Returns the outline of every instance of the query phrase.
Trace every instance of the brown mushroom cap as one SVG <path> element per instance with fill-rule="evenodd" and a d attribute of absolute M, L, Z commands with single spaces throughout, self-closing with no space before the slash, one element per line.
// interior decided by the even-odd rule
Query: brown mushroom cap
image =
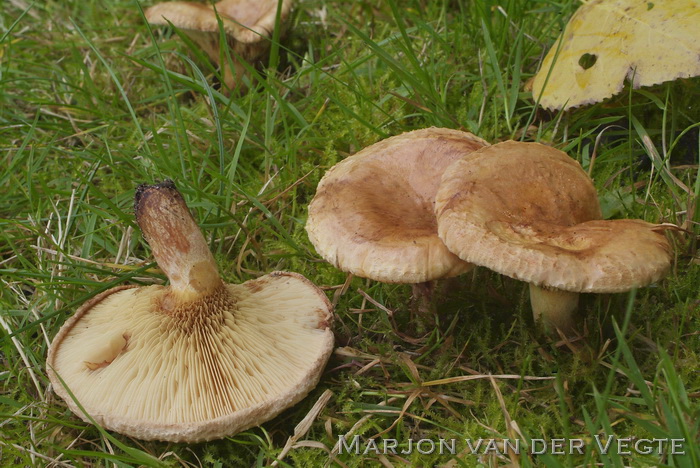
<path fill-rule="evenodd" d="M 302 276 L 294 273 L 278 272 L 238 285 L 222 283 L 210 261 L 211 255 L 183 200 L 166 185 L 146 187 L 150 194 L 142 200 L 138 221 L 162 268 L 171 279 L 170 286 L 116 287 L 98 296 L 84 305 L 65 323 L 52 343 L 47 360 L 47 370 L 56 393 L 64 399 L 71 410 L 85 420 L 89 420 L 70 395 L 71 392 L 88 414 L 106 428 L 135 437 L 180 442 L 197 442 L 226 436 L 268 420 L 302 399 L 316 384 L 333 347 L 331 306 L 324 293 Z M 170 256 L 181 256 L 178 261 L 160 261 Z"/>
<path fill-rule="evenodd" d="M 237 41 L 244 43 L 254 43 L 270 37 L 275 25 L 278 4 L 277 0 L 223 0 L 214 5 L 201 3 L 177 1 L 160 3 L 148 8 L 145 12 L 146 19 L 153 25 L 167 25 L 171 23 L 175 26 L 184 30 L 207 32 L 219 34 L 219 19 L 226 33 Z M 292 0 L 282 0 L 281 19 L 285 19 L 291 9 Z"/>
<path fill-rule="evenodd" d="M 670 247 L 661 227 L 639 220 L 600 221 L 601 213 L 594 186 L 579 164 L 560 151 L 540 144 L 508 141 L 484 148 L 463 158 L 446 170 L 436 198 L 436 211 L 439 235 L 446 245 L 463 260 L 487 267 L 499 273 L 537 285 L 577 292 L 618 292 L 648 284 L 661 278 L 670 267 Z"/>
<path fill-rule="evenodd" d="M 267 40 L 271 35 L 276 23 L 278 2 L 274 0 L 223 0 L 214 5 L 180 1 L 159 3 L 147 9 L 144 14 L 148 22 L 155 25 L 167 25 L 171 23 L 182 30 L 206 52 L 211 60 L 220 66 L 219 20 L 227 37 L 228 45 L 234 52 L 233 60 L 234 70 L 230 71 L 228 67 L 224 67 L 224 79 L 228 88 L 233 88 L 237 77 L 244 73 L 244 68 L 237 62 L 236 55 L 250 62 L 262 56 L 270 46 Z M 284 22 L 292 7 L 293 0 L 283 0 L 280 13 L 280 22 Z"/>
<path fill-rule="evenodd" d="M 434 211 L 434 199 L 443 171 L 458 158 L 486 145 L 485 141 L 469 133 L 449 129 L 427 128 L 406 133 L 383 140 L 338 163 L 325 174 L 318 186 L 316 195 L 310 204 L 306 229 L 310 239 L 319 254 L 330 263 L 341 269 L 359 276 L 391 283 L 418 283 L 460 274 L 469 270 L 472 266 L 460 260 L 446 248 L 437 235 L 437 227 Z"/>

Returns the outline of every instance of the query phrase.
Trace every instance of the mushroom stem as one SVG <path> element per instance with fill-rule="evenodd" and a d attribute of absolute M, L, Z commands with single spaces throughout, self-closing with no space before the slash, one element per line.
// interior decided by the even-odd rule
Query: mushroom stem
<path fill-rule="evenodd" d="M 417 309 L 418 314 L 423 317 L 431 317 L 433 314 L 432 299 L 436 281 L 428 281 L 424 282 L 411 284 L 412 296 L 412 300 L 413 304 Z"/>
<path fill-rule="evenodd" d="M 544 286 L 540 287 L 530 283 L 530 298 L 533 315 L 535 322 L 542 322 L 547 332 L 556 332 L 557 329 L 561 330 L 565 335 L 570 335 L 575 328 L 575 323 L 573 312 L 578 308 L 578 303 L 579 293 L 571 292 Z"/>
<path fill-rule="evenodd" d="M 179 192 L 172 181 L 167 180 L 157 185 L 142 185 L 137 188 L 135 199 L 135 208 L 136 218 L 144 237 L 147 241 L 159 266 L 170 280 L 170 289 L 184 300 L 189 300 L 211 293 L 223 285 L 216 263 L 200 230 Z"/>

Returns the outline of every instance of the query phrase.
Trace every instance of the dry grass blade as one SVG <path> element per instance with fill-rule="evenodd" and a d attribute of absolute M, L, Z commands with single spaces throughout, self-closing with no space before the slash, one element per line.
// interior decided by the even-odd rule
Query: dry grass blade
<path fill-rule="evenodd" d="M 513 421 L 507 409 L 505 401 L 496 381 L 492 375 L 489 379 L 493 388 L 500 406 L 504 419 L 508 436 L 512 440 L 516 439 L 517 435 L 513 429 Z M 508 449 L 507 453 L 514 467 L 519 467 L 520 463 L 517 455 Z"/>
<path fill-rule="evenodd" d="M 661 157 L 648 135 L 642 135 L 642 140 L 648 152 L 656 167 L 663 168 L 663 171 L 680 189 L 688 194 L 692 195 L 693 191 L 670 171 L 668 167 Z"/>
<path fill-rule="evenodd" d="M 347 357 L 355 359 L 374 360 L 378 359 L 382 362 L 391 362 L 390 359 L 367 353 L 362 352 L 356 349 L 349 347 L 339 347 L 334 350 L 334 354 L 338 356 Z"/>
<path fill-rule="evenodd" d="M 34 457 L 36 457 L 49 463 L 49 466 L 56 466 L 70 468 L 75 468 L 75 465 L 72 465 L 47 456 L 36 451 L 19 445 L 10 443 L 10 444 L 3 442 L 5 441 L 0 440 L 0 446 L 12 447 L 17 450 L 27 453 Z"/>
<path fill-rule="evenodd" d="M 408 409 L 415 400 L 417 398 L 421 395 L 421 390 L 419 389 L 410 394 L 399 413 L 399 415 L 389 427 L 371 437 L 371 439 L 375 439 L 391 431 L 403 418 L 407 413 Z"/>
<path fill-rule="evenodd" d="M 452 377 L 448 378 L 435 380 L 421 383 L 424 386 L 430 386 L 441 385 L 459 382 L 484 379 L 499 379 L 522 380 L 530 381 L 549 380 L 554 380 L 555 377 L 524 376 L 513 374 L 502 374 L 500 375 L 484 374 L 474 375 Z"/>
<path fill-rule="evenodd" d="M 348 439 L 370 419 L 374 414 L 367 414 L 358 420 L 351 428 L 347 433 L 342 436 L 346 441 Z M 333 458 L 339 454 L 341 446 L 341 438 L 339 438 L 331 452 L 330 457 Z M 389 398 L 388 400 L 378 403 L 378 406 L 384 406 L 389 403 L 393 403 L 397 398 Z M 329 466 L 331 462 L 330 458 L 325 466 Z"/>
<path fill-rule="evenodd" d="M 369 302 L 379 309 L 385 312 L 389 317 L 393 317 L 394 313 L 394 312 L 383 305 L 381 304 L 370 296 L 366 292 L 359 288 L 357 290 L 359 294 L 363 297 Z"/>
<path fill-rule="evenodd" d="M 26 368 L 35 387 L 40 400 L 44 401 L 44 393 L 43 389 L 39 383 L 36 375 L 33 369 L 33 367 L 25 352 L 21 343 L 15 336 L 12 336 L 11 340 L 21 358 L 24 363 Z M 2 315 L 0 315 L 0 324 L 5 331 L 10 335 L 14 334 Z"/>
<path fill-rule="evenodd" d="M 293 445 L 307 433 L 320 413 L 326 406 L 333 395 L 333 392 L 327 389 L 319 398 L 311 409 L 307 414 L 295 427 L 293 435 L 289 437 L 285 445 L 280 453 L 277 457 L 271 464 L 271 466 L 277 466 L 281 460 L 283 460 L 293 447 Z"/>
<path fill-rule="evenodd" d="M 354 275 L 350 273 L 348 273 L 344 282 L 338 289 L 336 289 L 333 295 L 332 303 L 333 307 L 337 306 L 338 302 L 342 296 L 346 293 L 350 285 Z"/>

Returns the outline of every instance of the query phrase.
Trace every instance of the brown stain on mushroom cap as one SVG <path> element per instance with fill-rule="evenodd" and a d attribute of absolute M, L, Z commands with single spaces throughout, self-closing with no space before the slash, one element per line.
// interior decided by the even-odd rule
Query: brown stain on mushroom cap
<path fill-rule="evenodd" d="M 520 225 L 494 221 L 487 224 L 489 231 L 513 246 L 517 244 L 544 251 L 548 250 L 563 254 L 576 256 L 582 259 L 589 257 L 600 257 L 602 248 L 610 250 L 613 245 L 619 247 L 640 242 L 650 247 L 654 250 L 659 250 L 665 255 L 671 255 L 670 246 L 662 230 L 658 230 L 658 225 L 635 219 L 623 219 L 619 220 L 608 220 L 590 221 L 567 227 L 538 223 L 527 225 Z"/>
<path fill-rule="evenodd" d="M 256 293 L 262 291 L 266 282 L 262 277 L 261 279 L 248 281 L 242 284 L 252 293 Z"/>
<path fill-rule="evenodd" d="M 337 211 L 339 215 L 345 215 L 356 222 L 350 226 L 351 219 L 338 229 L 347 229 L 350 240 L 357 243 L 376 243 L 381 242 L 389 245 L 395 243 L 412 242 L 417 239 L 433 236 L 436 232 L 436 222 L 432 210 L 432 203 L 416 198 L 416 194 L 411 188 L 395 178 L 393 171 L 380 167 L 364 167 L 362 173 L 354 175 L 365 182 L 359 188 L 354 181 L 342 180 L 325 185 L 323 193 L 319 194 L 314 208 L 320 210 Z M 349 206 L 342 201 L 343 196 L 351 201 Z M 358 215 L 362 216 L 361 222 L 354 218 Z M 332 193 L 332 197 L 325 196 Z"/>
<path fill-rule="evenodd" d="M 317 308 L 316 313 L 320 319 L 318 322 L 317 328 L 322 329 L 330 329 L 332 322 L 331 317 L 327 314 L 327 310 L 322 308 Z"/>
<path fill-rule="evenodd" d="M 103 347 L 96 349 L 92 356 L 87 357 L 84 363 L 87 368 L 91 370 L 96 370 L 107 366 L 113 362 L 120 354 L 128 349 L 128 343 L 130 338 L 130 334 L 126 332 L 122 333 L 117 332 L 117 334 L 106 340 Z"/>
<path fill-rule="evenodd" d="M 463 155 L 482 147 L 484 143 L 477 139 L 468 139 L 460 132 L 451 133 L 417 131 L 387 139 L 369 147 L 344 161 L 328 171 L 324 181 L 319 187 L 309 210 L 315 212 L 325 211 L 338 214 L 333 218 L 338 224 L 338 231 L 349 232 L 353 241 L 361 242 L 376 242 L 382 240 L 387 243 L 411 241 L 419 237 L 435 235 L 436 222 L 433 211 L 434 199 L 442 173 L 450 164 Z"/>

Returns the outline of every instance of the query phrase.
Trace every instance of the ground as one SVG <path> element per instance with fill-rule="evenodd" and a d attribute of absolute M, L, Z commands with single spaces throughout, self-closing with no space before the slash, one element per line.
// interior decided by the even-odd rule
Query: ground
<path fill-rule="evenodd" d="M 700 466 L 700 297 L 698 136 L 700 80 L 686 79 L 623 93 L 602 103 L 558 113 L 539 110 L 525 87 L 578 3 L 563 1 L 306 1 L 297 3 L 288 20 L 286 33 L 252 74 L 248 93 L 223 94 L 218 71 L 198 49 L 167 28 L 148 29 L 141 10 L 153 3 L 133 0 L 38 2 L 6 0 L 0 8 L 0 225 L 0 459 L 3 465 L 22 466 L 267 466 L 281 456 L 280 466 L 591 466 Z M 336 162 L 385 137 L 430 125 L 468 130 L 489 141 L 520 139 L 553 145 L 581 163 L 594 179 L 606 218 L 636 218 L 683 227 L 673 238 L 675 263 L 667 279 L 629 294 L 583 296 L 581 307 L 583 337 L 571 343 L 545 337 L 532 323 L 526 284 L 481 269 L 438 285 L 434 295 L 435 323 L 411 310 L 411 287 L 352 278 L 318 258 L 304 231 L 307 206 L 323 173 Z M 299 272 L 324 289 L 335 306 L 336 349 L 317 387 L 304 401 L 263 425 L 219 441 L 192 445 L 138 441 L 81 422 L 51 390 L 44 366 L 48 345 L 62 324 L 84 301 L 115 285 L 165 282 L 135 224 L 132 206 L 135 186 L 168 178 L 176 182 L 199 221 L 227 282 L 241 282 L 279 269 Z M 664 451 L 624 450 L 641 439 L 664 439 Z M 489 444 L 491 439 L 518 441 L 529 449 L 515 454 Z M 670 440 L 683 439 L 685 455 L 671 455 Z M 606 452 L 599 447 L 611 434 L 623 444 Z M 455 454 L 437 447 L 456 438 Z M 551 444 L 544 454 L 533 454 L 545 443 Z"/>

